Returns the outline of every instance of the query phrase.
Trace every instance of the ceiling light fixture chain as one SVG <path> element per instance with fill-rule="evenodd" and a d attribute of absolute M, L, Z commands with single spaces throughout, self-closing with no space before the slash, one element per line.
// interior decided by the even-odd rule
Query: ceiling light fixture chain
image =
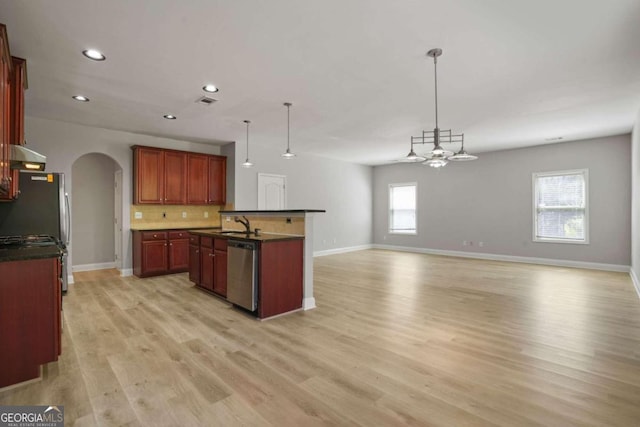
<path fill-rule="evenodd" d="M 427 52 L 427 56 L 433 58 L 434 62 L 435 114 L 435 128 L 431 131 L 427 131 L 423 130 L 421 136 L 411 136 L 411 146 L 410 153 L 399 161 L 406 162 L 421 162 L 435 168 L 445 167 L 449 160 L 456 161 L 465 161 L 477 159 L 477 156 L 470 155 L 464 149 L 464 134 L 453 134 L 451 129 L 443 130 L 439 129 L 438 114 L 438 95 L 437 72 L 437 58 L 442 55 L 442 49 L 438 48 L 434 48 Z M 432 143 L 434 146 L 432 150 L 424 156 L 417 155 L 414 150 L 414 145 Z M 440 143 L 454 143 L 461 142 L 461 149 L 456 153 L 443 149 Z"/>
<path fill-rule="evenodd" d="M 283 105 L 288 108 L 287 109 L 287 148 L 285 152 L 281 156 L 285 159 L 291 159 L 296 156 L 295 154 L 290 151 L 290 107 L 293 105 L 289 102 L 285 102 Z"/>

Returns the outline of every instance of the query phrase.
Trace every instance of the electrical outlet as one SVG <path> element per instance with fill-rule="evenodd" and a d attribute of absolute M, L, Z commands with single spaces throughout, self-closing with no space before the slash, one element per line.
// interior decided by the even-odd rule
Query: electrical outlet
<path fill-rule="evenodd" d="M 484 242 L 480 241 L 479 243 L 478 241 L 478 246 L 480 247 L 484 247 Z"/>
<path fill-rule="evenodd" d="M 209 217 L 209 213 L 205 211 L 204 214 L 204 218 L 208 218 Z"/>
<path fill-rule="evenodd" d="M 291 218 L 286 218 L 286 222 L 287 224 L 291 224 L 292 222 Z"/>
<path fill-rule="evenodd" d="M 142 219 L 143 217 L 143 213 L 141 212 L 136 211 L 134 215 L 134 218 L 137 219 Z"/>
<path fill-rule="evenodd" d="M 230 216 L 226 216 L 225 219 L 226 222 L 230 222 L 231 221 L 231 217 Z"/>
<path fill-rule="evenodd" d="M 182 218 L 187 218 L 187 212 L 184 212 L 183 210 L 182 214 Z"/>
<path fill-rule="evenodd" d="M 469 244 L 469 242 L 465 240 L 465 241 L 462 242 L 463 246 L 468 246 Z"/>

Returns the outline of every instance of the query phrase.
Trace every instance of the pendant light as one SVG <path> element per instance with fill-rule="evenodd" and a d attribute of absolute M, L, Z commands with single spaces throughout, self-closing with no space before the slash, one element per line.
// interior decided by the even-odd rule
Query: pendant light
<path fill-rule="evenodd" d="M 251 168 L 254 164 L 250 162 L 249 157 L 249 127 L 250 121 L 248 120 L 243 120 L 246 125 L 246 159 L 242 166 L 246 168 Z"/>
<path fill-rule="evenodd" d="M 405 157 L 397 161 L 401 162 L 412 163 L 418 162 L 422 162 L 426 160 L 426 157 L 417 155 L 413 149 L 413 144 L 411 144 L 411 146 L 409 154 Z"/>
<path fill-rule="evenodd" d="M 433 58 L 434 62 L 435 111 L 435 128 L 431 131 L 422 131 L 422 136 L 411 136 L 411 149 L 409 155 L 400 160 L 406 162 L 413 162 L 422 161 L 416 159 L 425 159 L 424 164 L 436 168 L 441 168 L 447 165 L 449 160 L 456 161 L 466 161 L 475 160 L 479 157 L 467 153 L 464 149 L 464 134 L 453 134 L 451 129 L 443 130 L 439 129 L 438 116 L 438 98 L 437 75 L 437 58 L 442 55 L 442 49 L 438 48 L 434 48 L 427 52 L 427 56 Z M 416 144 L 425 144 L 428 143 L 433 143 L 433 149 L 424 156 L 419 156 L 414 152 L 413 147 Z M 457 153 L 444 149 L 441 144 L 444 143 L 452 143 L 459 142 L 462 144 L 461 149 Z"/>
<path fill-rule="evenodd" d="M 287 148 L 285 152 L 281 155 L 284 159 L 291 159 L 296 156 L 295 154 L 290 151 L 290 108 L 292 104 L 286 101 L 283 105 L 287 107 Z"/>
<path fill-rule="evenodd" d="M 464 134 L 462 134 L 462 145 L 460 151 L 459 151 L 453 155 L 448 157 L 448 160 L 453 161 L 469 161 L 478 159 L 478 157 L 474 155 L 468 154 L 464 149 Z"/>

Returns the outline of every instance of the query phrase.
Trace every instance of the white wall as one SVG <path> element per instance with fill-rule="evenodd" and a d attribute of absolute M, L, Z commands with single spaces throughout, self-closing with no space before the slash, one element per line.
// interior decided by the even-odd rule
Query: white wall
<path fill-rule="evenodd" d="M 72 183 L 73 191 L 72 195 L 74 202 L 72 208 L 72 234 L 74 249 L 73 266 L 111 263 L 115 262 L 114 231 L 114 175 L 116 168 L 116 163 L 110 157 L 96 153 L 90 153 L 79 158 L 72 164 Z"/>
<path fill-rule="evenodd" d="M 123 254 L 123 266 L 125 270 L 132 268 L 131 238 L 129 213 L 132 200 L 132 156 L 131 145 L 142 145 L 213 154 L 220 154 L 220 146 L 182 141 L 92 127 L 26 116 L 25 121 L 25 131 L 27 147 L 47 156 L 46 171 L 64 173 L 66 177 L 67 192 L 72 195 L 71 184 L 73 180 L 72 166 L 76 159 L 88 153 L 102 153 L 112 158 L 123 171 Z M 73 235 L 69 252 L 69 265 L 75 265 Z M 73 206 L 73 199 L 69 201 Z"/>
<path fill-rule="evenodd" d="M 640 110 L 637 115 L 635 125 L 632 134 L 632 158 L 631 162 L 632 174 L 632 212 L 631 237 L 632 243 L 631 254 L 631 273 L 638 293 L 640 296 L 640 203 Z"/>
<path fill-rule="evenodd" d="M 436 170 L 420 164 L 401 164 L 374 167 L 374 243 L 378 244 L 442 250 L 472 252 L 629 266 L 631 259 L 631 207 L 630 134 L 612 137 L 485 153 L 477 161 L 458 164 L 450 164 L 441 170 Z M 556 243 L 536 243 L 532 241 L 533 229 L 532 172 L 589 168 L 590 240 L 589 245 L 579 245 Z M 418 236 L 388 235 L 388 184 L 418 181 Z M 474 242 L 474 246 L 462 246 L 464 240 Z M 485 243 L 484 248 L 476 245 L 481 241 Z"/>
<path fill-rule="evenodd" d="M 242 144 L 238 144 L 240 152 L 236 153 L 235 166 L 236 181 L 235 208 L 241 210 L 257 209 L 257 173 L 269 173 L 287 176 L 287 209 L 323 209 L 327 212 L 316 214 L 314 220 L 314 252 L 370 245 L 372 241 L 372 167 L 355 164 L 321 157 L 299 154 L 294 160 L 281 159 L 280 152 L 253 145 L 249 148 L 254 167 L 248 169 L 241 166 L 246 156 Z"/>

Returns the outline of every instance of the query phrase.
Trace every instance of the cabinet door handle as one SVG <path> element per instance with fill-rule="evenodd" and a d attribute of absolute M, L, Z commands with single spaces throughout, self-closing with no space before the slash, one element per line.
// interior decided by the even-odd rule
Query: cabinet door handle
<path fill-rule="evenodd" d="M 157 234 L 154 234 L 153 237 L 156 238 L 157 238 Z"/>

